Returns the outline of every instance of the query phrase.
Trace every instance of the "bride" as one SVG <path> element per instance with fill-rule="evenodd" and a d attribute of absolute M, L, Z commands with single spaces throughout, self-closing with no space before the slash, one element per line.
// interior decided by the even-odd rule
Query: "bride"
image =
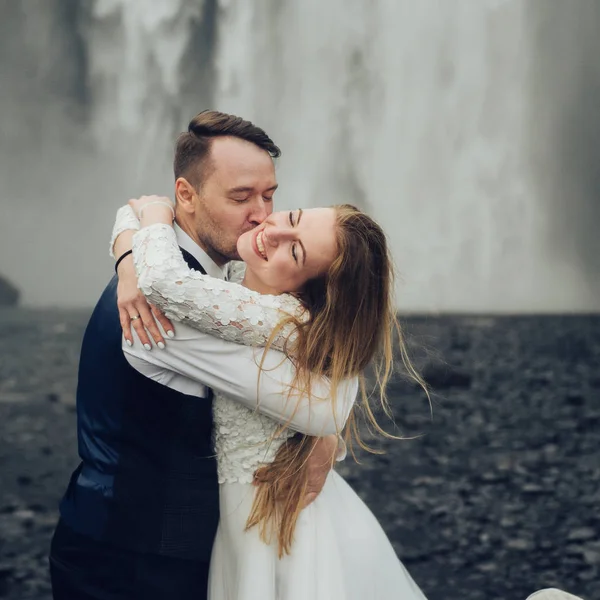
<path fill-rule="evenodd" d="M 240 236 L 236 247 L 246 266 L 241 283 L 221 281 L 189 269 L 180 252 L 172 226 L 174 205 L 167 199 L 140 198 L 119 211 L 114 232 L 122 231 L 139 217 L 141 228 L 134 236 L 133 252 L 139 286 L 150 302 L 172 318 L 233 343 L 282 350 L 296 365 L 296 377 L 286 401 L 297 402 L 294 391 L 310 392 L 312 375 L 325 375 L 331 380 L 332 398 L 344 379 L 361 374 L 369 363 L 375 361 L 380 401 L 386 409 L 384 388 L 392 370 L 392 326 L 397 325 L 392 297 L 393 273 L 385 236 L 374 220 L 350 205 L 275 213 L 255 229 Z M 421 600 L 425 597 L 402 565 L 377 520 L 341 476 L 332 470 L 319 497 L 303 509 L 307 480 L 306 460 L 316 438 L 297 434 L 286 424 L 282 425 L 217 393 L 213 402 L 214 434 L 220 489 L 220 520 L 210 564 L 209 600 L 387 600 L 391 598 Z M 358 437 L 355 414 L 360 408 L 380 432 L 363 385 L 360 403 L 345 407 L 330 407 L 339 418 L 338 432 Z M 409 362 L 401 342 L 401 357 L 415 381 L 423 384 Z M 332 403 L 329 399 L 312 396 L 310 403 Z M 304 408 L 299 404 L 293 407 L 292 415 Z"/>

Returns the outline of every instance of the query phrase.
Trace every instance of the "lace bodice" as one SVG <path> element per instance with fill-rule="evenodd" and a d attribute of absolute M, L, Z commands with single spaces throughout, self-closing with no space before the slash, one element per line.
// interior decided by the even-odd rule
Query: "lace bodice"
<path fill-rule="evenodd" d="M 133 242 L 133 257 L 139 279 L 138 284 L 145 295 L 170 318 L 185 322 L 193 327 L 235 343 L 253 346 L 265 346 L 279 322 L 286 316 L 292 315 L 299 319 L 306 318 L 305 311 L 297 299 L 289 295 L 262 295 L 234 282 L 221 280 L 204 275 L 189 268 L 181 255 L 174 230 L 168 225 L 153 225 L 136 232 Z M 251 483 L 256 469 L 263 464 L 271 462 L 282 443 L 295 433 L 273 420 L 217 393 L 213 404 L 215 449 L 217 454 L 219 483 L 236 482 Z M 273 347 L 281 350 L 293 341 L 293 325 L 287 325 L 277 333 L 273 341 Z"/>
<path fill-rule="evenodd" d="M 267 417 L 217 393 L 213 403 L 213 438 L 217 457 L 218 479 L 219 483 L 252 483 L 254 474 L 259 467 L 272 462 L 281 445 L 290 437 L 294 435 L 293 431 L 280 425 Z"/>

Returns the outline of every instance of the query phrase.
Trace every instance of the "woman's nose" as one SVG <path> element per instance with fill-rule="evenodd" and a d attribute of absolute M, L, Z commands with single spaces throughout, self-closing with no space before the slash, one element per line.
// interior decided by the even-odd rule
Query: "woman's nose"
<path fill-rule="evenodd" d="M 294 238 L 294 230 L 274 225 L 265 227 L 264 232 L 264 238 L 266 238 L 268 244 L 275 246 L 281 242 L 290 240 Z"/>

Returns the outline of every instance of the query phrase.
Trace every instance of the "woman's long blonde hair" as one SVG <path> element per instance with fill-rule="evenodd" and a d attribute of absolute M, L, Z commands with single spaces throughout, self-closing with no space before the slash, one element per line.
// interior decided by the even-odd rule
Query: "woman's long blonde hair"
<path fill-rule="evenodd" d="M 369 423 L 380 433 L 388 437 L 394 437 L 383 430 L 376 419 L 370 397 L 377 396 L 380 408 L 391 417 L 385 390 L 392 372 L 394 337 L 396 332 L 401 358 L 408 375 L 427 392 L 425 384 L 411 364 L 397 319 L 393 295 L 394 283 L 393 264 L 385 235 L 379 225 L 367 215 L 351 205 L 334 206 L 336 217 L 337 256 L 325 276 L 308 281 L 298 296 L 310 315 L 304 323 L 292 317 L 283 319 L 271 336 L 271 342 L 281 328 L 293 323 L 295 336 L 285 351 L 297 368 L 292 388 L 310 395 L 312 377 L 327 376 L 331 383 L 331 395 L 334 399 L 341 381 L 357 375 L 360 379 L 361 400 L 352 410 L 344 429 L 345 439 L 351 446 L 353 438 L 362 448 L 369 449 L 360 439 L 356 416 L 356 409 L 362 409 Z M 296 522 L 303 505 L 308 483 L 307 460 L 318 438 L 299 434 L 285 443 L 278 452 L 274 462 L 259 469 L 256 474 L 256 490 L 252 510 L 245 529 L 258 526 L 262 540 L 269 543 L 276 534 L 280 557 L 290 552 Z M 369 364 L 373 365 L 376 382 L 376 394 L 367 394 L 363 371 Z"/>

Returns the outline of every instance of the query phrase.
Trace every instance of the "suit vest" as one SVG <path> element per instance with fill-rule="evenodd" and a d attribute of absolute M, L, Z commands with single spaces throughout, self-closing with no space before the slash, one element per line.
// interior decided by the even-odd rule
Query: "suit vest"
<path fill-rule="evenodd" d="M 78 533 L 137 551 L 200 560 L 209 560 L 219 518 L 219 502 L 216 460 L 212 442 L 212 393 L 205 399 L 179 393 L 138 373 L 124 358 L 116 294 L 118 279 L 114 277 L 104 291 L 93 312 L 85 332 L 80 357 L 77 393 L 78 450 L 81 462 L 73 474 L 60 506 L 61 518 Z M 192 255 L 183 250 L 184 257 L 190 267 L 205 272 Z"/>

